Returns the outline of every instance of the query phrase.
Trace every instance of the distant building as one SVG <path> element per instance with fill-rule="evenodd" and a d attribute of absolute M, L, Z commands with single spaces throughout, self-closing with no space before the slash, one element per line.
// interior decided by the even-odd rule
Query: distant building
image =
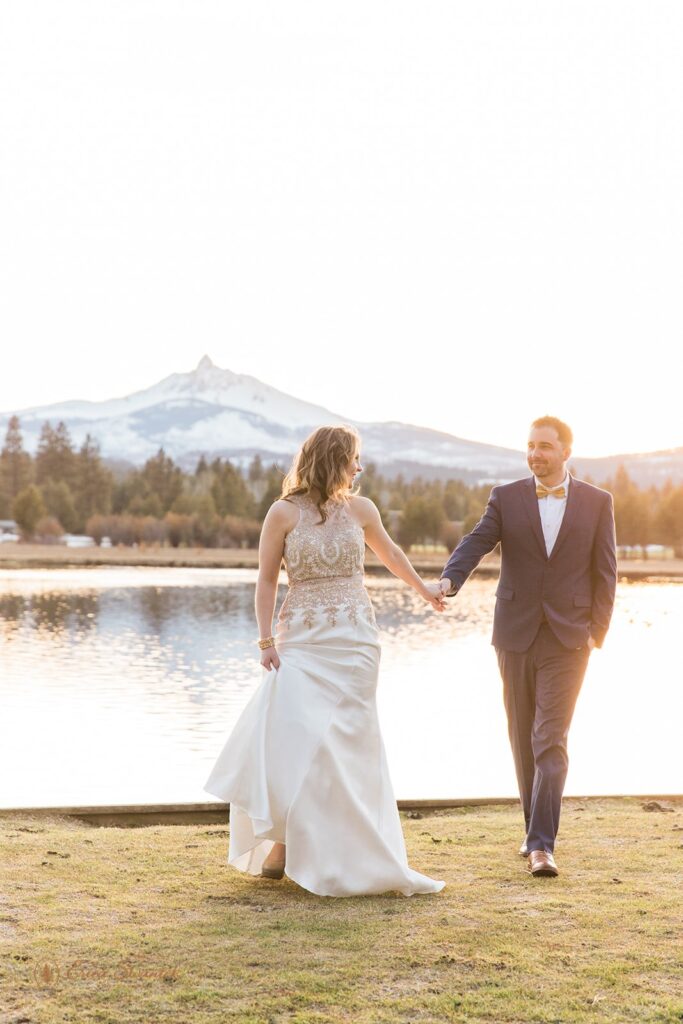
<path fill-rule="evenodd" d="M 0 520 L 0 543 L 18 541 L 19 537 L 19 533 L 17 523 L 12 520 Z"/>

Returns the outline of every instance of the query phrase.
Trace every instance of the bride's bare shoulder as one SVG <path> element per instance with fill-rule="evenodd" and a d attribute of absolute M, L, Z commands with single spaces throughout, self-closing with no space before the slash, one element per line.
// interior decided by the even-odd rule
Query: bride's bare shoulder
<path fill-rule="evenodd" d="M 268 511 L 266 518 L 271 525 L 283 527 L 286 531 L 290 529 L 299 521 L 299 508 L 295 500 L 280 498 L 273 502 Z"/>
<path fill-rule="evenodd" d="M 367 497 L 359 495 L 353 495 L 349 497 L 349 506 L 352 513 L 362 526 L 366 526 L 375 519 L 378 512 L 377 508 L 373 501 Z"/>

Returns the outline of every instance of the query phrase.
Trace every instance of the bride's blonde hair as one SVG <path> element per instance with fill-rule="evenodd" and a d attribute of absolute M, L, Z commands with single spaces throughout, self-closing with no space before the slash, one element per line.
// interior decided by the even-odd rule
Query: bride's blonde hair
<path fill-rule="evenodd" d="M 330 499 L 337 499 L 346 495 L 358 493 L 358 488 L 349 489 L 348 478 L 349 465 L 360 445 L 360 436 L 355 428 L 347 426 L 321 426 L 309 435 L 295 456 L 288 472 L 284 478 L 280 497 L 287 501 L 290 495 L 309 494 L 312 489 L 316 489 L 320 496 L 317 504 L 323 523 L 327 516 L 322 506 Z"/>

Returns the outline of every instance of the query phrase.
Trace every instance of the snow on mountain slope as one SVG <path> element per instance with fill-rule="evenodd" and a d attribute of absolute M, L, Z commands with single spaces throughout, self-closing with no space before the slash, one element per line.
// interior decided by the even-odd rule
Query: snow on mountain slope
<path fill-rule="evenodd" d="M 261 449 L 291 454 L 308 429 L 320 423 L 343 423 L 345 419 L 320 406 L 292 397 L 248 375 L 239 375 L 215 366 L 208 356 L 204 356 L 194 371 L 172 374 L 153 386 L 124 397 L 100 402 L 70 401 L 18 410 L 27 449 L 34 451 L 43 422 L 65 420 L 76 444 L 80 444 L 88 431 L 99 440 L 104 455 L 139 462 L 163 447 L 176 458 L 190 451 Z M 11 412 L 0 417 L 0 426 L 4 426 Z"/>
<path fill-rule="evenodd" d="M 217 367 L 206 354 L 193 372 L 171 374 L 153 386 L 124 397 L 101 402 L 71 401 L 16 411 L 23 421 L 29 422 L 36 418 L 99 421 L 126 416 L 164 404 L 179 411 L 185 406 L 192 408 L 197 402 L 257 413 L 277 421 L 287 421 L 293 426 L 328 421 L 331 415 L 336 421 L 342 422 L 341 418 L 321 407 L 292 397 L 248 375 L 240 375 Z"/>
<path fill-rule="evenodd" d="M 218 454 L 244 464 L 258 451 L 266 460 L 288 461 L 307 434 L 318 425 L 355 422 L 321 406 L 295 398 L 248 375 L 240 375 L 214 365 L 206 355 L 192 372 L 171 374 L 153 386 L 127 396 L 101 402 L 70 401 L 18 410 L 26 448 L 34 452 L 43 422 L 65 420 L 75 444 L 80 445 L 88 432 L 99 441 L 104 456 L 140 464 L 162 447 L 185 468 L 192 468 L 201 454 L 211 457 Z M 528 472 L 523 452 L 466 440 L 438 431 L 399 422 L 360 423 L 364 460 L 376 462 L 384 472 L 445 477 L 457 475 L 469 481 L 495 481 L 516 479 Z M 579 459 L 571 461 L 581 475 L 590 474 L 595 480 L 605 480 L 622 463 L 639 483 L 657 483 L 683 479 L 683 448 L 666 452 L 619 456 L 608 459 Z M 0 430 L 4 434 L 11 411 L 0 415 Z"/>

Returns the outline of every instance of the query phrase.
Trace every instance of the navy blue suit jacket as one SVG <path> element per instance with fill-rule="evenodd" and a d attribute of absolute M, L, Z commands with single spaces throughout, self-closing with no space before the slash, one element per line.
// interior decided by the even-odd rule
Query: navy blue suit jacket
<path fill-rule="evenodd" d="M 471 533 L 465 536 L 454 550 L 442 573 L 458 590 L 486 553 L 501 543 L 501 570 L 496 595 L 492 643 L 498 648 L 519 652 L 527 650 L 533 641 L 544 616 L 561 643 L 569 649 L 584 646 L 591 635 L 599 648 L 602 644 L 613 612 L 617 575 L 615 532 L 612 495 L 606 491 L 572 477 L 561 527 L 550 556 L 546 552 L 534 481 L 531 477 L 493 488 L 484 514 Z"/>

